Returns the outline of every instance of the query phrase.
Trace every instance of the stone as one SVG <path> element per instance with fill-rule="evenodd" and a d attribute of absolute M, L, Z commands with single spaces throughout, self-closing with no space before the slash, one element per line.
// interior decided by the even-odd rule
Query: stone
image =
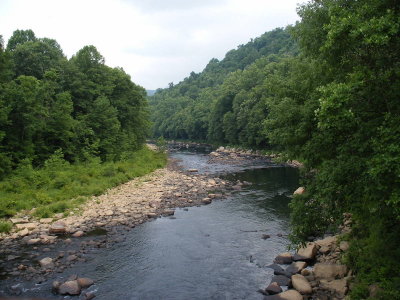
<path fill-rule="evenodd" d="M 81 289 L 77 281 L 75 280 L 71 281 L 67 281 L 59 286 L 59 293 L 62 295 L 71 295 L 71 296 L 75 295 L 79 295 L 81 291 Z"/>
<path fill-rule="evenodd" d="M 39 222 L 43 224 L 49 224 L 53 222 L 53 218 L 41 218 Z"/>
<path fill-rule="evenodd" d="M 57 221 L 51 225 L 49 229 L 49 233 L 52 234 L 61 235 L 66 233 L 67 231 L 66 225 L 65 223 L 61 221 Z"/>
<path fill-rule="evenodd" d="M 33 245 L 38 243 L 42 240 L 39 238 L 33 238 L 35 239 L 31 239 L 27 241 L 28 246 L 29 245 Z"/>
<path fill-rule="evenodd" d="M 50 269 L 54 268 L 54 263 L 52 258 L 48 257 L 44 258 L 39 261 L 39 263 L 43 269 Z"/>
<path fill-rule="evenodd" d="M 27 223 L 28 221 L 28 220 L 21 218 L 11 218 L 10 221 L 14 224 L 23 223 Z"/>
<path fill-rule="evenodd" d="M 18 233 L 19 235 L 19 236 L 23 237 L 28 235 L 29 234 L 29 230 L 26 228 L 25 228 Z"/>
<path fill-rule="evenodd" d="M 346 252 L 344 251 L 348 251 L 349 247 L 350 247 L 349 242 L 345 241 L 341 241 L 339 246 L 340 250 Z"/>
<path fill-rule="evenodd" d="M 279 284 L 277 285 L 284 286 L 289 286 L 290 282 L 291 284 L 291 279 L 285 276 L 281 275 L 277 275 L 272 277 L 271 282 L 275 282 Z"/>
<path fill-rule="evenodd" d="M 311 294 L 312 292 L 312 288 L 310 284 L 307 279 L 303 276 L 299 274 L 296 274 L 291 277 L 293 287 L 300 293 L 303 294 Z"/>
<path fill-rule="evenodd" d="M 330 247 L 337 242 L 337 237 L 335 236 L 330 236 L 320 240 L 316 240 L 315 243 L 317 246 L 321 247 L 325 246 Z"/>
<path fill-rule="evenodd" d="M 331 248 L 329 246 L 323 245 L 325 246 L 322 246 L 319 250 L 320 253 L 325 254 L 329 254 L 327 253 L 331 252 Z"/>
<path fill-rule="evenodd" d="M 61 285 L 61 282 L 57 281 L 53 281 L 52 286 L 52 292 L 56 294 L 59 292 L 59 289 Z"/>
<path fill-rule="evenodd" d="M 335 264 L 317 263 L 314 267 L 314 276 L 318 279 L 325 279 L 329 281 L 331 280 L 343 278 L 347 273 L 348 270 L 347 267 L 348 266 Z"/>
<path fill-rule="evenodd" d="M 292 257 L 291 253 L 287 252 L 279 254 L 276 258 L 275 257 L 274 263 L 279 264 L 291 264 L 292 262 Z"/>
<path fill-rule="evenodd" d="M 294 191 L 293 195 L 301 195 L 305 193 L 305 189 L 304 187 L 300 187 L 298 188 Z"/>
<path fill-rule="evenodd" d="M 309 261 L 314 260 L 316 255 L 318 251 L 317 247 L 315 243 L 309 243 L 305 246 L 307 247 L 301 247 L 297 252 L 295 256 L 294 254 L 293 260 L 297 261 L 301 260 L 300 261 L 304 260 L 305 261 Z"/>
<path fill-rule="evenodd" d="M 277 282 L 271 282 L 265 290 L 268 294 L 272 295 L 277 294 L 282 292 L 282 288 L 279 286 Z"/>
<path fill-rule="evenodd" d="M 163 215 L 167 216 L 171 216 L 174 215 L 175 211 L 173 210 L 165 210 L 163 213 Z"/>
<path fill-rule="evenodd" d="M 282 293 L 276 294 L 277 295 L 267 296 L 263 298 L 266 300 L 303 300 L 303 297 L 298 291 L 294 290 L 289 290 Z"/>
<path fill-rule="evenodd" d="M 263 234 L 262 236 L 262 240 L 263 238 L 265 240 L 270 238 L 271 236 L 267 234 Z"/>
<path fill-rule="evenodd" d="M 92 279 L 88 278 L 78 278 L 77 281 L 80 287 L 83 289 L 87 288 L 94 284 L 94 281 Z"/>
<path fill-rule="evenodd" d="M 301 275 L 305 276 L 309 276 L 313 273 L 311 271 L 307 269 L 303 269 L 302 271 L 301 269 Z"/>
<path fill-rule="evenodd" d="M 287 267 L 285 271 L 288 273 L 292 274 L 296 274 L 302 271 L 307 265 L 307 263 L 302 261 L 297 261 L 299 262 L 294 262 L 289 266 Z"/>
<path fill-rule="evenodd" d="M 82 237 L 84 234 L 84 232 L 80 230 L 78 231 L 77 231 L 73 234 L 71 235 L 74 237 Z"/>
<path fill-rule="evenodd" d="M 291 274 L 287 272 L 281 267 L 277 264 L 273 264 L 266 267 L 269 268 L 270 268 L 274 270 L 274 275 L 282 275 L 287 277 L 290 278 L 292 274 Z"/>
<path fill-rule="evenodd" d="M 320 279 L 320 287 L 322 288 L 330 291 L 337 294 L 337 296 L 342 297 L 344 297 L 346 294 L 348 289 L 347 286 L 347 280 L 343 278 L 343 279 L 334 280 L 330 281 L 322 279 L 321 281 Z"/>
<path fill-rule="evenodd" d="M 103 215 L 110 216 L 114 215 L 114 212 L 111 210 L 107 210 L 103 213 L 105 214 Z"/>
<path fill-rule="evenodd" d="M 203 198 L 201 201 L 201 203 L 207 205 L 212 203 L 212 200 L 209 198 Z"/>
<path fill-rule="evenodd" d="M 16 228 L 19 229 L 24 229 L 33 230 L 37 228 L 37 224 L 35 223 L 22 223 L 20 224 L 16 224 Z"/>
<path fill-rule="evenodd" d="M 84 295 L 84 300 L 90 300 L 95 298 L 96 296 L 94 292 L 86 292 Z"/>
<path fill-rule="evenodd" d="M 193 172 L 191 173 L 198 172 L 198 169 L 188 169 L 188 172 Z"/>
<path fill-rule="evenodd" d="M 79 258 L 75 255 L 73 254 L 71 255 L 70 255 L 65 259 L 69 262 L 71 262 L 76 260 L 77 259 Z"/>

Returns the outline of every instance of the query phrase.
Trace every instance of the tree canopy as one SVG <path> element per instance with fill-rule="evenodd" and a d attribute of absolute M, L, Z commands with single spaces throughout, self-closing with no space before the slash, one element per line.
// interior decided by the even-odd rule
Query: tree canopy
<path fill-rule="evenodd" d="M 61 153 L 69 162 L 84 161 L 93 156 L 99 156 L 103 160 L 115 160 L 125 153 L 139 148 L 143 143 L 149 128 L 148 112 L 144 89 L 131 81 L 130 76 L 120 68 L 111 68 L 105 65 L 105 59 L 94 46 L 86 46 L 69 59 L 65 57 L 59 44 L 53 39 L 36 37 L 32 30 L 15 30 L 5 49 L 2 38 L 0 41 L 0 178 L 5 176 L 21 163 L 32 162 L 34 166 L 41 166 L 54 152 Z"/>

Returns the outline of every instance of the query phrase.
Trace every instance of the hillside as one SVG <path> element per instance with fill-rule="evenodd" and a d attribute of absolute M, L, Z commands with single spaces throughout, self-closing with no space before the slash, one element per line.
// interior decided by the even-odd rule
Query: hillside
<path fill-rule="evenodd" d="M 157 90 L 156 94 L 150 98 L 150 103 L 152 112 L 153 130 L 155 136 L 162 136 L 173 139 L 209 140 L 215 140 L 215 125 L 209 122 L 213 109 L 217 110 L 219 99 L 228 85 L 233 84 L 241 72 L 248 73 L 266 63 L 264 59 L 275 60 L 281 57 L 292 56 L 298 53 L 297 45 L 289 33 L 290 27 L 285 29 L 278 28 L 252 40 L 247 44 L 238 46 L 237 49 L 230 50 L 225 56 L 223 60 L 211 59 L 203 71 L 197 74 L 193 72 L 181 82 L 166 89 Z M 255 140 L 249 144 L 258 144 Z M 255 65 L 256 60 L 264 60 L 259 62 Z M 224 138 L 221 142 L 229 140 Z"/>

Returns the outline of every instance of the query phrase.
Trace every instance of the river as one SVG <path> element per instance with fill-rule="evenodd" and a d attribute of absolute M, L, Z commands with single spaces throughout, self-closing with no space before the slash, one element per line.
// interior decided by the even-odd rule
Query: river
<path fill-rule="evenodd" d="M 250 182 L 240 191 L 234 192 L 226 199 L 205 206 L 177 209 L 173 217 L 163 217 L 136 227 L 127 234 L 125 240 L 107 249 L 100 250 L 87 262 L 67 270 L 64 276 L 71 274 L 81 274 L 94 279 L 96 284 L 89 289 L 96 292 L 96 299 L 243 299 L 264 299 L 257 290 L 266 287 L 274 272 L 265 266 L 271 264 L 276 255 L 285 251 L 289 243 L 287 237 L 290 194 L 298 187 L 298 172 L 295 168 L 274 165 L 258 166 L 246 165 L 236 166 L 207 163 L 207 156 L 201 153 L 179 151 L 171 154 L 172 158 L 179 160 L 184 169 L 197 168 L 199 172 L 222 176 L 229 180 Z M 27 291 L 27 295 L 49 297 L 48 283 L 36 286 L 36 290 Z M 267 240 L 261 237 L 266 234 L 271 235 Z"/>

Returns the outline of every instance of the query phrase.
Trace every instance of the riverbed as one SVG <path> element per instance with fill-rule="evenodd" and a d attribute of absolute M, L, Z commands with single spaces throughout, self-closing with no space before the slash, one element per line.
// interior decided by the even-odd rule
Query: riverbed
<path fill-rule="evenodd" d="M 158 218 L 135 227 L 126 233 L 123 240 L 106 249 L 100 249 L 93 255 L 89 256 L 86 262 L 72 266 L 61 274 L 55 274 L 53 279 L 65 279 L 72 274 L 76 274 L 94 279 L 95 283 L 89 290 L 95 292 L 97 299 L 264 299 L 257 290 L 266 287 L 273 275 L 273 270 L 265 267 L 270 264 L 278 254 L 285 251 L 289 243 L 287 238 L 289 219 L 288 204 L 292 193 L 298 186 L 298 170 L 290 167 L 268 163 L 263 164 L 248 162 L 236 165 L 209 163 L 209 157 L 205 152 L 178 151 L 171 154 L 172 158 L 178 160 L 183 172 L 190 169 L 197 169 L 200 174 L 218 176 L 230 181 L 248 182 L 241 190 L 234 191 L 223 200 L 213 201 L 210 205 L 176 209 L 174 216 Z M 34 285 L 24 282 L 24 296 L 38 296 L 48 299 L 53 299 L 50 293 L 51 279 L 43 283 Z M 265 240 L 266 235 L 271 236 Z"/>

